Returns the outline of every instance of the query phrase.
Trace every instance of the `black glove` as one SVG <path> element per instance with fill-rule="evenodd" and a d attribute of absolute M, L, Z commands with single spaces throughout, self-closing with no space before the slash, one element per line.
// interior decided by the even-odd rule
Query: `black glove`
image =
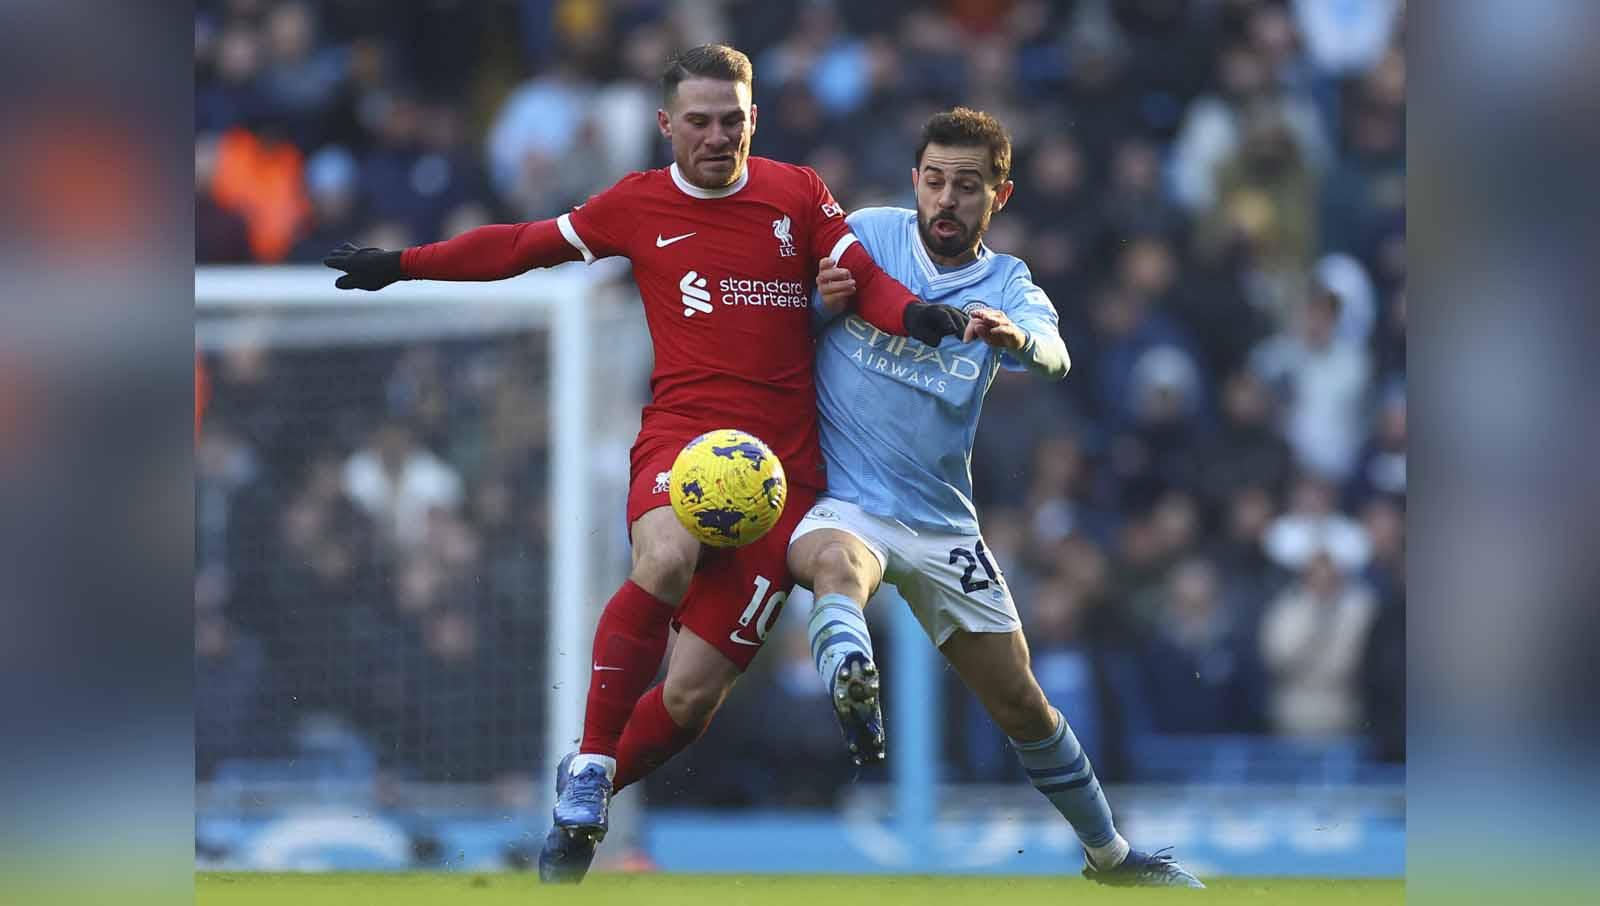
<path fill-rule="evenodd" d="M 949 305 L 914 302 L 905 309 L 903 322 L 908 335 L 929 346 L 936 347 L 944 336 L 962 337 L 968 324 L 969 316 L 961 310 Z"/>
<path fill-rule="evenodd" d="M 397 281 L 408 279 L 401 271 L 401 251 L 387 251 L 376 248 L 358 248 L 353 242 L 345 242 L 327 255 L 322 261 L 326 266 L 347 272 L 336 280 L 335 287 L 342 289 L 362 289 L 372 291 L 379 290 Z"/>

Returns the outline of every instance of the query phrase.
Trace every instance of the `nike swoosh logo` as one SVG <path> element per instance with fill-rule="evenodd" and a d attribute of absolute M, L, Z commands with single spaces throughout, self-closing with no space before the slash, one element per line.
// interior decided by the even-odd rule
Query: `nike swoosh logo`
<path fill-rule="evenodd" d="M 730 640 L 736 643 L 749 646 L 758 646 L 762 644 L 760 641 L 753 641 L 740 637 L 736 629 L 729 636 Z"/>
<path fill-rule="evenodd" d="M 658 233 L 656 240 L 656 246 L 659 248 L 665 247 L 684 239 L 685 239 L 697 234 L 694 232 L 684 234 L 667 239 L 663 239 Z"/>
<path fill-rule="evenodd" d="M 604 666 L 596 664 L 593 668 L 596 671 L 621 671 L 625 668 L 614 666 Z"/>

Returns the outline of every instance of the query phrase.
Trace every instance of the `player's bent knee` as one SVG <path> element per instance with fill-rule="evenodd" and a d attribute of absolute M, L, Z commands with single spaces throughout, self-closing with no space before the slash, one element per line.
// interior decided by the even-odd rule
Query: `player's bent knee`
<path fill-rule="evenodd" d="M 654 543 L 645 545 L 639 550 L 630 575 L 634 582 L 662 599 L 674 604 L 679 603 L 686 592 L 693 576 L 697 560 L 697 551 L 684 549 L 669 543 Z"/>
<path fill-rule="evenodd" d="M 688 729 L 702 729 L 708 724 L 725 697 L 727 690 L 713 682 L 675 683 L 670 681 L 663 687 L 663 703 L 669 715 L 678 726 Z"/>
<path fill-rule="evenodd" d="M 833 542 L 825 545 L 817 553 L 814 559 L 814 582 L 836 587 L 864 589 L 870 583 L 869 566 L 859 550 L 841 542 Z"/>
<path fill-rule="evenodd" d="M 802 543 L 803 539 L 791 545 L 787 553 L 786 565 L 793 581 L 809 589 L 814 586 L 815 573 L 814 566 L 814 552 L 807 546 Z"/>

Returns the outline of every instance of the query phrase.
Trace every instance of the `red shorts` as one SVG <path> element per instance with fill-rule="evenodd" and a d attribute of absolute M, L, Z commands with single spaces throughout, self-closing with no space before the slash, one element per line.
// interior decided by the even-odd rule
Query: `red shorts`
<path fill-rule="evenodd" d="M 707 548 L 674 619 L 674 627 L 688 628 L 735 663 L 741 671 L 747 669 L 776 623 L 792 583 L 787 566 L 787 551 L 790 535 L 817 498 L 817 490 L 790 484 L 783 513 L 771 530 L 758 541 L 740 548 L 726 549 Z M 692 437 L 640 437 L 632 450 L 632 474 L 626 515 L 630 526 L 647 511 L 670 505 L 666 476 L 679 451 Z"/>

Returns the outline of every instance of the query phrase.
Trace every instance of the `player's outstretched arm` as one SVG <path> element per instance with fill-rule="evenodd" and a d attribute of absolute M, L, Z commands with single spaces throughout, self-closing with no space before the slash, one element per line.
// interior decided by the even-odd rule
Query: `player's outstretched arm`
<path fill-rule="evenodd" d="M 968 315 L 953 306 L 925 303 L 902 284 L 880 268 L 858 241 L 851 241 L 845 249 L 837 255 L 838 266 L 850 272 L 856 283 L 857 312 L 864 320 L 886 333 L 912 337 L 929 346 L 937 346 L 946 335 L 960 337 L 967 328 Z"/>
<path fill-rule="evenodd" d="M 340 289 L 360 289 L 375 291 L 406 278 L 401 270 L 401 252 L 384 250 L 372 247 L 362 248 L 351 242 L 345 242 L 331 251 L 323 260 L 324 265 L 345 272 L 334 284 Z"/>
<path fill-rule="evenodd" d="M 1050 380 L 1061 380 L 1069 372 L 1071 363 L 1064 341 L 1054 329 L 1044 329 L 1044 325 L 1036 325 L 1031 329 L 1013 322 L 1004 312 L 997 309 L 979 308 L 971 313 L 969 324 L 963 336 L 964 341 L 979 339 L 991 346 L 1005 350 L 1031 372 Z"/>
<path fill-rule="evenodd" d="M 371 248 L 359 249 L 352 243 L 345 243 L 324 259 L 324 265 L 347 272 L 335 284 L 338 288 L 378 290 L 400 280 L 419 279 L 462 281 L 489 281 L 509 278 L 533 269 L 581 259 L 583 254 L 563 236 L 556 219 L 515 224 L 482 226 L 448 240 L 394 251 Z"/>

